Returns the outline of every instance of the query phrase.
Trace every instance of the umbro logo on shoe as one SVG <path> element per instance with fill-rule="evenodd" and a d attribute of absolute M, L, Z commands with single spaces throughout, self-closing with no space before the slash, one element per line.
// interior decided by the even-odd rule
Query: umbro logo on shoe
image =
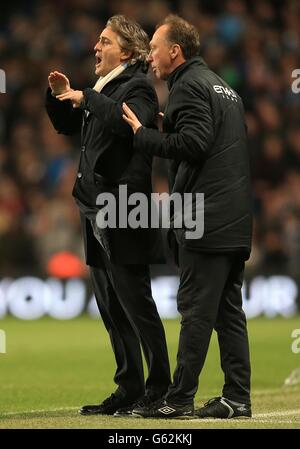
<path fill-rule="evenodd" d="M 247 411 L 247 408 L 245 406 L 240 406 L 239 408 L 238 406 L 236 410 L 241 411 L 239 412 L 243 412 Z"/>
<path fill-rule="evenodd" d="M 251 405 L 244 404 L 235 402 L 222 397 L 213 398 L 204 404 L 204 406 L 194 412 L 200 418 L 216 418 L 220 419 L 241 418 L 251 418 L 252 415 L 251 410 Z"/>
<path fill-rule="evenodd" d="M 164 407 L 158 409 L 158 411 L 162 413 L 167 415 L 176 411 L 175 409 L 168 406 L 164 406 Z"/>
<path fill-rule="evenodd" d="M 145 418 L 164 418 L 169 419 L 171 418 L 186 419 L 190 418 L 194 416 L 194 408 L 193 404 L 183 405 L 170 404 L 163 398 L 154 403 L 150 404 L 150 406 L 138 409 L 133 408 L 133 416 L 141 416 Z"/>

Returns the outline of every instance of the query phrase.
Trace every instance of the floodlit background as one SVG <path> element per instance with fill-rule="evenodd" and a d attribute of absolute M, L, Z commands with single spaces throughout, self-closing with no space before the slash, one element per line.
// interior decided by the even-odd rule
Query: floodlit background
<path fill-rule="evenodd" d="M 300 367 L 300 343 L 294 338 L 296 353 L 292 351 L 292 331 L 300 327 L 299 310 L 300 266 L 300 93 L 292 90 L 292 84 L 299 89 L 300 83 L 292 76 L 294 69 L 300 69 L 300 2 L 296 0 L 174 0 L 89 0 L 25 1 L 1 2 L 0 19 L 0 69 L 6 73 L 6 93 L 0 93 L 0 319 L 0 328 L 6 331 L 6 354 L 0 352 L 0 409 L 3 419 L 1 426 L 117 426 L 109 421 L 85 421 L 75 415 L 77 406 L 83 403 L 102 399 L 112 392 L 113 357 L 105 330 L 88 316 L 98 316 L 84 262 L 79 217 L 71 192 L 75 179 L 80 150 L 78 137 L 68 138 L 54 132 L 43 108 L 48 73 L 53 70 L 63 71 L 70 79 L 73 87 L 81 89 L 95 84 L 93 47 L 108 18 L 115 14 L 125 14 L 139 21 L 151 37 L 157 23 L 171 12 L 179 14 L 196 25 L 201 35 L 202 54 L 208 65 L 230 84 L 243 99 L 246 111 L 252 172 L 255 215 L 253 251 L 247 264 L 244 291 L 244 305 L 249 321 L 253 366 L 254 410 L 258 415 L 259 426 L 300 427 L 300 398 L 299 383 L 282 389 L 283 382 L 293 370 Z M 163 318 L 177 317 L 176 305 L 177 275 L 169 254 L 167 265 L 153 267 L 153 294 Z M 216 344 L 214 340 L 197 400 L 202 400 L 219 393 L 222 382 Z M 156 159 L 154 163 L 153 186 L 155 192 L 167 191 L 166 162 Z M 172 367 L 175 362 L 179 321 L 166 321 Z M 168 95 L 165 83 L 159 82 L 149 73 L 157 91 L 162 112 Z M 87 316 L 66 322 L 56 321 L 78 317 L 86 311 Z M 271 415 L 285 409 L 285 415 Z"/>
<path fill-rule="evenodd" d="M 300 67 L 299 43 L 300 39 L 299 1 L 295 0 L 264 0 L 260 1 L 232 0 L 221 2 L 214 0 L 157 1 L 113 0 L 109 2 L 96 0 L 32 1 L 7 2 L 1 5 L 0 26 L 0 67 L 6 74 L 6 94 L 0 94 L 0 316 L 9 311 L 14 314 L 22 306 L 32 318 L 48 313 L 43 305 L 49 296 L 58 298 L 59 288 L 67 300 L 74 288 L 64 282 L 56 282 L 56 291 L 44 281 L 49 278 L 61 279 L 80 278 L 83 284 L 81 289 L 84 298 L 78 299 L 77 309 L 68 309 L 67 315 L 79 315 L 89 301 L 91 295 L 86 268 L 83 261 L 83 251 L 78 212 L 71 194 L 79 156 L 79 137 L 71 139 L 57 134 L 52 128 L 44 109 L 44 96 L 49 72 L 56 69 L 67 74 L 74 87 L 82 89 L 95 83 L 93 47 L 108 18 L 117 13 L 126 14 L 140 22 L 151 36 L 157 23 L 172 11 L 195 23 L 201 34 L 203 56 L 211 68 L 227 81 L 242 97 L 246 108 L 252 169 L 255 212 L 254 241 L 252 255 L 247 265 L 245 289 L 245 306 L 248 316 L 280 314 L 284 316 L 294 314 L 299 300 L 300 251 L 300 94 L 292 91 L 292 83 L 299 87 L 291 72 Z M 169 265 L 152 268 L 157 288 L 163 293 L 157 298 L 164 316 L 174 316 L 176 284 L 163 276 L 177 274 L 169 256 Z M 154 163 L 153 186 L 155 192 L 167 191 L 166 161 L 156 159 Z M 163 111 L 168 92 L 165 83 L 156 81 L 150 73 L 156 88 Z M 11 296 L 19 297 L 10 308 Z M 32 300 L 25 303 L 25 291 Z"/>

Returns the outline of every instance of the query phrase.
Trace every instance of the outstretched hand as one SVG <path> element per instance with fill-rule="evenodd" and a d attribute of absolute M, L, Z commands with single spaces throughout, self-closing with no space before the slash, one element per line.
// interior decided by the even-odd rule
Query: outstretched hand
<path fill-rule="evenodd" d="M 70 100 L 71 100 L 72 104 L 74 108 L 78 108 L 80 105 L 83 99 L 83 92 L 79 90 L 71 90 L 67 92 L 56 96 L 57 99 L 61 101 Z"/>
<path fill-rule="evenodd" d="M 128 107 L 126 103 L 123 103 L 122 108 L 124 113 L 122 116 L 125 121 L 132 127 L 134 133 L 134 135 L 141 126 L 142 128 L 142 124 L 139 121 L 137 117 L 132 110 Z"/>

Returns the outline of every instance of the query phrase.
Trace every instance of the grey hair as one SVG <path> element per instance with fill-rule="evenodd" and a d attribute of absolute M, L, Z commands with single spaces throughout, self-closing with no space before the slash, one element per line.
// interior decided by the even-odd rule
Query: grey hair
<path fill-rule="evenodd" d="M 132 56 L 129 61 L 130 65 L 132 65 L 139 61 L 143 63 L 145 72 L 148 68 L 147 57 L 149 53 L 149 38 L 146 33 L 138 23 L 128 18 L 123 15 L 115 15 L 110 18 L 106 23 L 106 27 L 110 27 L 117 35 L 120 46 L 123 50 L 127 50 L 132 52 Z"/>

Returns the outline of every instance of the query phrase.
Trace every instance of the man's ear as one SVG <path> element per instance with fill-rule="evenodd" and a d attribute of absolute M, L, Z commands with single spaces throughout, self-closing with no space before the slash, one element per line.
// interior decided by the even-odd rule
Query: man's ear
<path fill-rule="evenodd" d="M 182 51 L 180 45 L 178 44 L 173 44 L 170 51 L 170 56 L 172 60 L 175 60 L 178 56 L 182 55 Z"/>
<path fill-rule="evenodd" d="M 132 58 L 133 54 L 133 52 L 128 50 L 122 50 L 122 52 L 120 58 L 122 62 L 126 61 Z"/>

